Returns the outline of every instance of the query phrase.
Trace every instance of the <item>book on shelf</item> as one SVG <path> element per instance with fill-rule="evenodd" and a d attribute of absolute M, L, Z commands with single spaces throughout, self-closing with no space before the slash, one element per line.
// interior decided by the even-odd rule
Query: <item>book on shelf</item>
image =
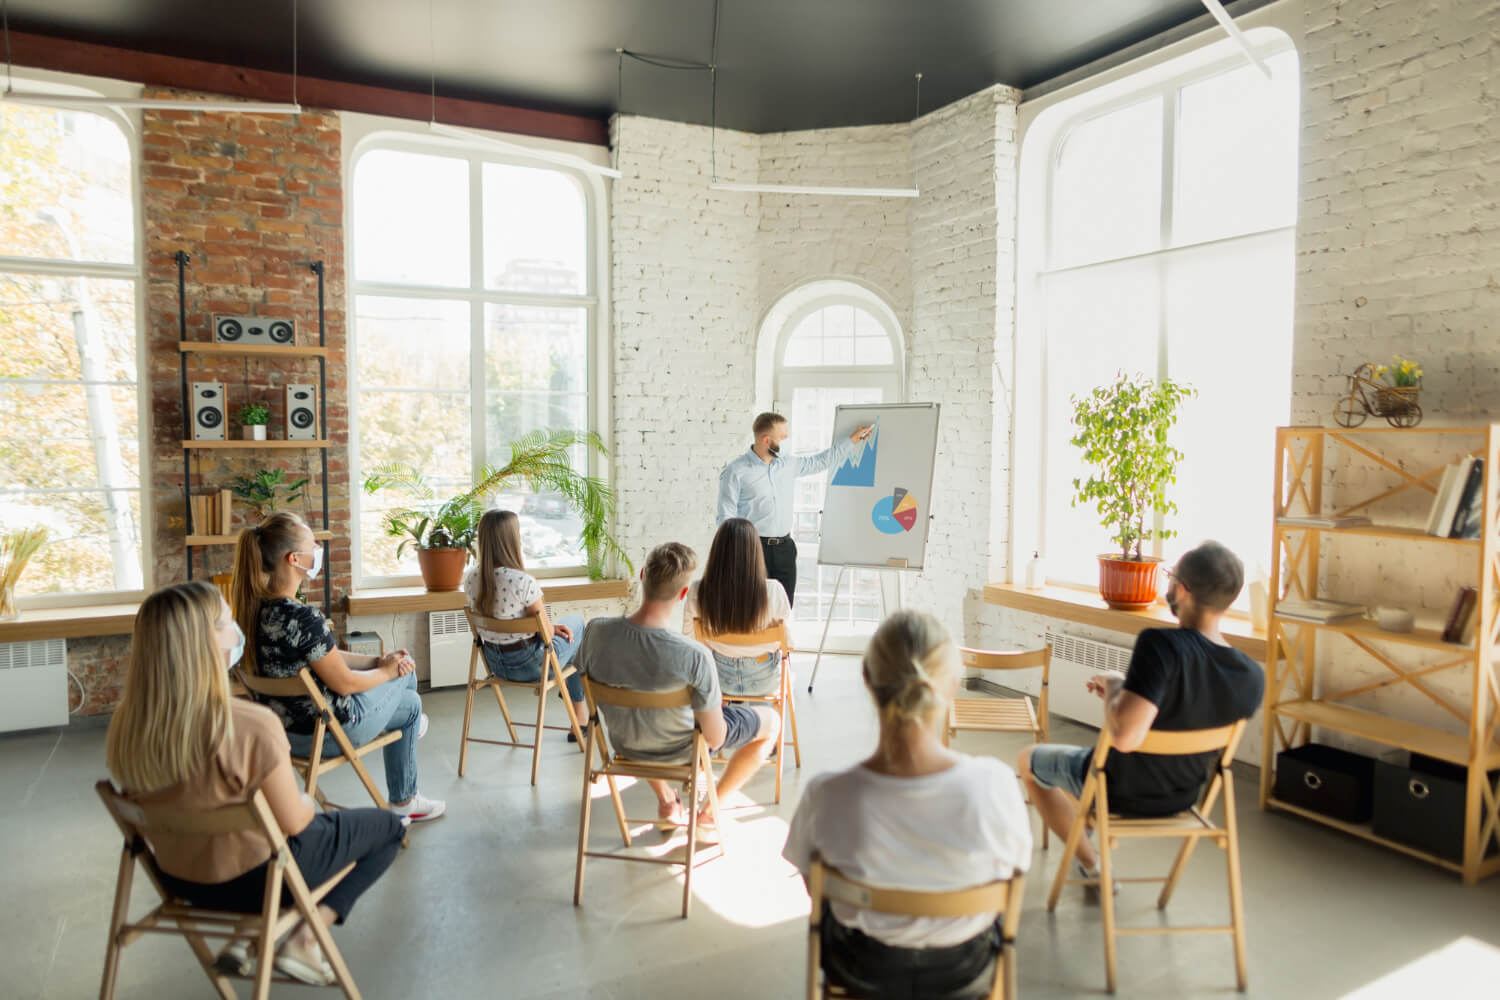
<path fill-rule="evenodd" d="M 1327 528 L 1332 529 L 1367 526 L 1372 523 L 1369 517 L 1361 515 L 1284 515 L 1277 517 L 1277 524 L 1285 526 Z"/>
<path fill-rule="evenodd" d="M 1445 621 L 1441 637 L 1446 642 L 1461 642 L 1466 625 L 1476 606 L 1478 594 L 1477 589 L 1471 586 L 1465 586 L 1459 588 Z"/>
<path fill-rule="evenodd" d="M 1458 539 L 1479 539 L 1484 510 L 1483 484 L 1484 480 L 1484 460 L 1475 458 L 1471 468 L 1448 532 L 1448 537 Z"/>
<path fill-rule="evenodd" d="M 1313 599 L 1309 600 L 1291 600 L 1280 602 L 1276 605 L 1275 612 L 1277 617 L 1323 624 L 1327 624 L 1364 617 L 1367 612 L 1367 606 L 1324 599 Z"/>
<path fill-rule="evenodd" d="M 193 533 L 199 535 L 209 535 L 228 536 L 232 530 L 232 505 L 233 495 L 231 490 L 220 490 L 212 493 L 194 494 L 189 497 L 191 508 Z"/>
<path fill-rule="evenodd" d="M 1439 537 L 1448 537 L 1465 488 L 1468 482 L 1475 459 L 1469 456 L 1447 467 L 1429 513 L 1426 528 L 1427 534 Z"/>

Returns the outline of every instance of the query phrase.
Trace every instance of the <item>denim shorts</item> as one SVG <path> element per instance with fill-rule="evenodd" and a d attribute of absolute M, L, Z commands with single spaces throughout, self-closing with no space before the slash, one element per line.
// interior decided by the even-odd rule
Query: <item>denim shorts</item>
<path fill-rule="evenodd" d="M 1038 784 L 1045 788 L 1059 788 L 1076 798 L 1080 798 L 1095 748 L 1055 744 L 1040 744 L 1032 748 L 1030 754 L 1031 773 Z"/>
<path fill-rule="evenodd" d="M 747 705 L 727 703 L 721 706 L 727 732 L 725 741 L 718 751 L 725 753 L 731 753 L 745 746 L 756 737 L 759 726 L 759 717 L 754 708 Z"/>
<path fill-rule="evenodd" d="M 714 655 L 722 693 L 725 697 L 774 695 L 779 692 L 780 674 L 780 657 L 777 651 L 756 656 L 732 657 L 715 650 Z"/>

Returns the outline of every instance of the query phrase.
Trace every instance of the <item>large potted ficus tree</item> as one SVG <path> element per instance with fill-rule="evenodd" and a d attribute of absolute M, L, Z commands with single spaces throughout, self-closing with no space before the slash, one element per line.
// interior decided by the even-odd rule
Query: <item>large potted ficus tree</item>
<path fill-rule="evenodd" d="M 1176 481 L 1176 466 L 1184 454 L 1169 443 L 1169 433 L 1185 400 L 1197 393 L 1194 388 L 1165 379 L 1157 381 L 1121 373 L 1113 384 L 1098 387 L 1084 397 L 1072 397 L 1076 435 L 1070 440 L 1096 472 L 1086 479 L 1074 478 L 1074 503 L 1093 502 L 1102 524 L 1120 551 L 1099 555 L 1100 594 L 1112 609 L 1140 610 L 1156 602 L 1160 557 L 1142 554 L 1142 543 L 1173 537 L 1175 532 L 1157 525 L 1156 518 L 1177 512 L 1177 505 L 1167 497 L 1167 487 Z"/>
<path fill-rule="evenodd" d="M 631 563 L 608 529 L 617 509 L 614 492 L 601 480 L 574 470 L 570 450 L 581 445 L 602 455 L 606 453 L 599 435 L 587 432 L 539 430 L 523 435 L 510 443 L 510 458 L 504 465 L 483 467 L 470 490 L 440 501 L 429 477 L 405 463 L 386 463 L 373 470 L 363 482 L 366 494 L 394 488 L 414 500 L 413 504 L 386 512 L 384 522 L 387 534 L 400 539 L 398 557 L 415 544 L 425 586 L 429 591 L 458 590 L 467 559 L 473 555 L 478 522 L 494 495 L 524 484 L 536 492 L 558 492 L 581 516 L 580 540 L 587 553 L 589 578 L 601 579 L 611 554 L 620 557 L 629 567 Z"/>

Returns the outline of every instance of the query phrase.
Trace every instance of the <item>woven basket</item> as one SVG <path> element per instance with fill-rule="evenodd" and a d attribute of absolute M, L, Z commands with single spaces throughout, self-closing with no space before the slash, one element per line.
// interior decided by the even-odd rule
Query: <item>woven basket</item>
<path fill-rule="evenodd" d="M 1388 386 L 1377 389 L 1374 395 L 1375 414 L 1379 416 L 1401 415 L 1410 412 L 1417 406 L 1421 385 L 1414 386 Z"/>

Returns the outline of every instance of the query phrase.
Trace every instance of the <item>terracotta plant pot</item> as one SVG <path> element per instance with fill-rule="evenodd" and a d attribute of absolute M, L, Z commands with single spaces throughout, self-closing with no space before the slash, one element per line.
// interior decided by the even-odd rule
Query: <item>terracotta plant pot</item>
<path fill-rule="evenodd" d="M 430 592 L 450 592 L 459 590 L 469 553 L 463 548 L 430 548 L 418 550 L 419 566 L 426 590 Z"/>
<path fill-rule="evenodd" d="M 1099 555 L 1098 559 L 1099 565 L 1099 588 L 1101 596 L 1110 608 L 1118 610 L 1143 610 L 1151 606 L 1158 598 L 1158 569 L 1163 559 L 1156 557 L 1144 557 L 1139 560 L 1128 560 L 1112 555 Z"/>

